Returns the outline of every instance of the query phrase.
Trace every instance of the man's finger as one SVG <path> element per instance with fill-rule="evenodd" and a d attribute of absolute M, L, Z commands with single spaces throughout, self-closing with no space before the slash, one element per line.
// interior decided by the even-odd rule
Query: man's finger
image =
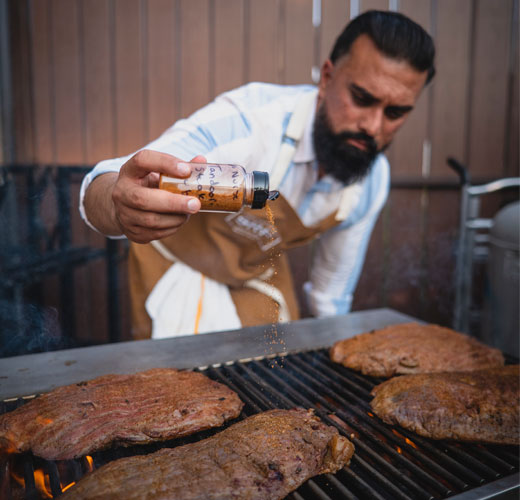
<path fill-rule="evenodd" d="M 165 230 L 179 227 L 180 225 L 184 224 L 189 216 L 188 214 L 178 214 L 170 213 L 166 214 L 144 211 L 126 207 L 124 211 L 119 214 L 119 220 L 125 226 L 134 230 L 138 228 L 142 230 Z"/>
<path fill-rule="evenodd" d="M 152 230 L 144 228 L 138 227 L 133 227 L 125 230 L 125 234 L 127 238 L 134 242 L 144 244 L 154 240 L 158 240 L 172 235 L 176 233 L 180 226 L 178 226 L 173 228 Z"/>
<path fill-rule="evenodd" d="M 203 156 L 201 155 L 197 155 L 191 160 L 189 161 L 192 163 L 207 163 L 207 159 Z"/>
<path fill-rule="evenodd" d="M 150 150 L 141 150 L 129 159 L 122 167 L 121 172 L 125 175 L 137 178 L 143 178 L 151 172 L 161 173 L 169 176 L 186 177 L 191 173 L 191 169 L 183 162 L 177 158 L 169 154 Z"/>
<path fill-rule="evenodd" d="M 113 195 L 118 204 L 135 209 L 143 211 L 167 214 L 193 214 L 199 211 L 201 205 L 199 200 L 194 197 L 179 194 L 171 193 L 167 191 L 158 189 L 152 189 L 133 184 L 129 186 L 127 182 L 126 185 L 121 186 L 114 190 Z"/>

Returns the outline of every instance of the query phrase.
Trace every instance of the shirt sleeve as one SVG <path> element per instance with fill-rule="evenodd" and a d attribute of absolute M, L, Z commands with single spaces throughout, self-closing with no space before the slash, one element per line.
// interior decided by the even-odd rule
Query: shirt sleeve
<path fill-rule="evenodd" d="M 349 217 L 339 226 L 330 230 L 321 236 L 315 246 L 309 281 L 304 284 L 304 289 L 310 311 L 315 317 L 349 313 L 351 308 L 354 292 L 360 276 L 371 234 L 380 212 L 388 196 L 389 186 L 389 167 L 387 159 L 381 156 L 379 161 L 375 164 L 360 200 Z"/>
<path fill-rule="evenodd" d="M 251 152 L 252 148 L 248 146 L 251 135 L 251 126 L 248 115 L 240 108 L 240 94 L 236 100 L 232 94 L 228 93 L 221 96 L 186 119 L 179 120 L 159 137 L 141 149 L 148 149 L 167 153 L 175 156 L 185 161 L 189 161 L 197 155 L 205 155 L 210 162 L 218 162 L 225 158 L 227 163 L 246 163 Z M 83 179 L 80 190 L 79 210 L 83 219 L 88 226 L 97 231 L 88 219 L 85 211 L 84 202 L 85 194 L 90 184 L 97 176 L 111 172 L 118 173 L 124 163 L 130 159 L 137 151 L 126 156 L 102 161 L 95 166 Z"/>

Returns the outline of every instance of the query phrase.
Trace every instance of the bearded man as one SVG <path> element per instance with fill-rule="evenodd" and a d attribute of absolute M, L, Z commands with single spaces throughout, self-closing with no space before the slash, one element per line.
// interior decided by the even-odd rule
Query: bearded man
<path fill-rule="evenodd" d="M 398 12 L 367 11 L 350 22 L 337 39 L 329 57 L 322 65 L 319 86 L 252 83 L 223 94 L 188 118 L 175 123 L 162 136 L 135 154 L 99 163 L 83 180 L 80 210 L 88 226 L 110 237 L 126 237 L 132 242 L 129 259 L 133 328 L 133 338 L 164 337 L 220 330 L 297 319 L 300 314 L 285 250 L 314 241 L 311 270 L 304 288 L 309 310 L 315 317 L 349 313 L 372 229 L 389 193 L 389 164 L 383 153 L 412 110 L 423 88 L 434 76 L 434 47 L 432 39 L 420 26 Z M 274 216 L 270 221 L 266 210 L 243 209 L 236 214 L 200 213 L 199 199 L 157 189 L 159 174 L 180 178 L 189 175 L 183 162 L 185 161 L 240 164 L 248 171 L 264 171 L 270 174 L 271 188 L 280 191 L 280 198 L 268 204 Z"/>

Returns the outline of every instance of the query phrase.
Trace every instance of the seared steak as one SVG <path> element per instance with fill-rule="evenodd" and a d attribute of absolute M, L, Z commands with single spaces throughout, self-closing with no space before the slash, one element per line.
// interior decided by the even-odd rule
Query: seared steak
<path fill-rule="evenodd" d="M 174 448 L 164 448 L 150 455 L 125 458 L 114 461 L 87 475 L 59 498 L 76 500 L 93 499 L 125 499 L 228 500 L 235 499 L 262 500 L 281 499 L 314 475 L 337 471 L 350 461 L 354 448 L 351 442 L 340 436 L 336 428 L 324 424 L 310 411 L 296 409 L 292 410 L 272 410 L 252 416 L 202 441 Z"/>
<path fill-rule="evenodd" d="M 237 417 L 241 411 L 243 404 L 235 393 L 227 387 L 206 377 L 201 373 L 168 369 L 154 369 L 131 375 L 107 375 L 89 381 L 61 387 L 39 397 L 9 413 L 0 416 L 0 448 L 18 452 L 30 450 L 35 454 L 49 460 L 70 459 L 104 448 L 115 442 L 128 445 L 141 444 L 183 436 L 205 429 L 222 425 L 226 420 Z"/>
<path fill-rule="evenodd" d="M 375 397 L 370 404 L 377 415 L 388 424 L 397 424 L 423 436 L 435 439 L 447 439 L 504 444 L 520 444 L 519 416 L 520 412 L 520 365 L 510 365 L 504 367 L 472 372 L 453 372 L 407 375 L 390 379 L 375 387 L 372 392 Z"/>
<path fill-rule="evenodd" d="M 336 342 L 330 350 L 330 356 L 332 360 L 349 368 L 360 371 L 366 375 L 380 377 L 390 377 L 397 374 L 424 373 L 446 371 L 468 371 L 504 365 L 503 354 L 497 349 L 489 347 L 466 335 L 447 328 L 435 325 L 423 325 L 416 323 L 408 323 L 389 326 L 385 328 L 361 334 L 351 338 Z"/>

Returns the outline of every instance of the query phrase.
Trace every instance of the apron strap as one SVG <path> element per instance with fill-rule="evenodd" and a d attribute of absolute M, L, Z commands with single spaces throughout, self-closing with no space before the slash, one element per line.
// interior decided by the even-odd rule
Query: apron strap
<path fill-rule="evenodd" d="M 335 216 L 335 221 L 344 221 L 351 212 L 354 207 L 354 204 L 358 202 L 359 200 L 360 193 L 362 189 L 361 182 L 357 182 L 348 186 L 343 189 L 338 209 Z"/>
<path fill-rule="evenodd" d="M 292 114 L 285 132 L 275 166 L 272 171 L 270 178 L 270 189 L 274 190 L 278 188 L 291 162 L 298 144 L 302 137 L 309 114 L 315 104 L 316 97 L 314 92 L 308 92 L 300 97 L 295 109 Z M 279 304 L 279 312 L 278 323 L 286 322 L 290 320 L 290 315 L 288 307 L 284 297 L 280 290 L 271 284 L 266 283 L 264 275 L 259 278 L 248 280 L 244 285 L 266 295 Z"/>
<path fill-rule="evenodd" d="M 314 92 L 308 92 L 301 96 L 290 119 L 284 135 L 276 163 L 272 171 L 270 182 L 271 189 L 278 189 L 281 182 L 291 162 L 298 144 L 302 137 L 308 117 L 316 101 L 316 96 Z M 257 278 L 250 279 L 243 284 L 247 287 L 253 289 L 269 297 L 279 305 L 278 323 L 290 321 L 290 314 L 288 306 L 282 292 L 276 287 L 266 282 L 275 270 L 271 268 Z M 351 200 L 350 189 L 356 185 L 346 187 L 335 220 L 342 220 L 350 211 Z M 163 258 L 173 263 L 180 261 L 162 242 L 156 240 L 149 243 Z"/>
<path fill-rule="evenodd" d="M 159 240 L 152 240 L 154 241 L 150 241 L 150 245 L 164 258 L 169 261 L 173 263 L 177 262 L 179 259 Z"/>
<path fill-rule="evenodd" d="M 303 134 L 308 117 L 316 100 L 316 96 L 314 92 L 307 92 L 299 98 L 298 102 L 295 109 L 292 114 L 283 138 L 277 161 L 272 171 L 270 178 L 270 189 L 277 190 L 290 164 L 295 152 L 297 146 Z"/>
<path fill-rule="evenodd" d="M 286 301 L 281 291 L 276 287 L 259 279 L 251 279 L 245 282 L 245 286 L 253 289 L 269 297 L 279 305 L 279 309 L 277 321 L 279 323 L 283 323 L 287 322 L 291 320 L 289 309 Z"/>

